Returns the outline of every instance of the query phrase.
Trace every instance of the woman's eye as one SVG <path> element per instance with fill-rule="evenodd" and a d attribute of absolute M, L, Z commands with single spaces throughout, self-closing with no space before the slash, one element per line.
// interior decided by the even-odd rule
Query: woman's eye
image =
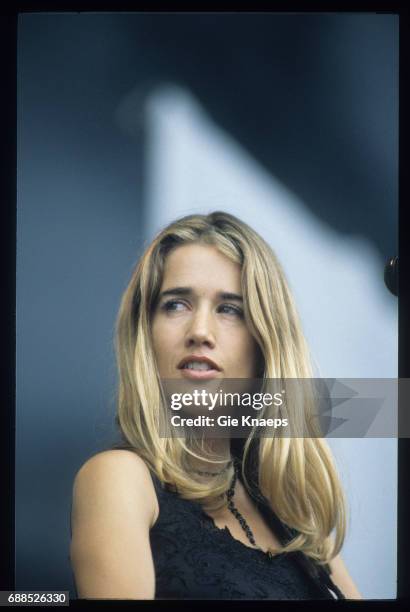
<path fill-rule="evenodd" d="M 183 302 L 175 300 L 170 300 L 166 302 L 165 302 L 162 307 L 165 311 L 170 312 L 180 311 L 182 309 L 177 306 L 185 307 L 185 305 Z"/>
<path fill-rule="evenodd" d="M 160 307 L 167 312 L 181 312 L 187 308 L 187 304 L 179 300 L 168 300 Z M 223 304 L 218 307 L 218 312 L 222 312 L 223 314 L 234 315 L 241 317 L 243 317 L 243 311 L 239 308 L 235 306 L 227 304 Z"/>
<path fill-rule="evenodd" d="M 221 307 L 219 308 L 224 310 L 224 314 L 233 314 L 241 317 L 243 316 L 243 312 L 240 308 L 227 304 L 225 304 L 220 306 Z"/>

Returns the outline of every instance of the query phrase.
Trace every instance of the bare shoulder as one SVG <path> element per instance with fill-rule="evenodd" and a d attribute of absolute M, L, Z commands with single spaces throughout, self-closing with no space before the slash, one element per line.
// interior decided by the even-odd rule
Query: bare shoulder
<path fill-rule="evenodd" d="M 105 468 L 108 467 L 120 466 L 123 468 L 128 466 L 132 469 L 137 470 L 141 473 L 148 472 L 148 468 L 142 458 L 137 453 L 130 450 L 122 449 L 112 449 L 110 450 L 102 451 L 90 457 L 81 467 L 79 471 L 80 472 L 85 469 L 94 468 L 98 468 L 102 466 Z"/>
<path fill-rule="evenodd" d="M 150 527 L 154 524 L 159 512 L 158 502 L 150 471 L 143 459 L 135 452 L 123 449 L 113 449 L 98 453 L 87 460 L 78 471 L 74 479 L 73 492 L 73 500 L 78 503 L 80 498 L 84 502 L 110 497 L 117 499 L 119 503 L 126 501 L 137 505 L 141 514 L 147 518 Z"/>
<path fill-rule="evenodd" d="M 72 533 L 70 548 L 70 557 L 78 593 L 80 598 L 135 599 L 153 599 L 155 591 L 155 575 L 149 536 L 149 529 L 155 521 L 157 498 L 149 469 L 142 459 L 132 451 L 116 449 L 99 453 L 93 456 L 82 465 L 74 478 L 71 519 Z"/>
<path fill-rule="evenodd" d="M 363 598 L 352 578 L 349 573 L 347 568 L 342 558 L 339 553 L 329 564 L 331 571 L 331 577 L 333 581 L 340 589 L 347 599 L 363 599 Z"/>

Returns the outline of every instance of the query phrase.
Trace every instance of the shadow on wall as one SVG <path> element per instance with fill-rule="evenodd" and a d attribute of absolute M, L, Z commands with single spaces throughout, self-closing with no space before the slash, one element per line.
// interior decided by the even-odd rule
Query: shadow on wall
<path fill-rule="evenodd" d="M 204 15 L 146 15 L 127 21 L 126 28 L 130 42 L 130 53 L 144 56 L 144 66 L 137 78 L 136 89 L 142 98 L 159 81 L 175 82 L 190 90 L 211 117 L 271 173 L 298 196 L 317 216 L 341 233 L 367 236 L 383 259 L 396 253 L 398 134 L 398 23 L 395 16 L 365 14 L 361 15 Z"/>

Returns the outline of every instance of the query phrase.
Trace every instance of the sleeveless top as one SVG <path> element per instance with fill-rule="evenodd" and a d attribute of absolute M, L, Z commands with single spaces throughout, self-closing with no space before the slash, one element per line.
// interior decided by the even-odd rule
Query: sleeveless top
<path fill-rule="evenodd" d="M 327 570 L 312 561 L 301 552 L 279 554 L 270 559 L 265 552 L 246 545 L 233 537 L 227 527 L 223 529 L 218 528 L 211 517 L 206 514 L 199 502 L 184 499 L 164 485 L 150 469 L 159 505 L 159 516 L 150 531 L 150 540 L 155 572 L 155 599 L 234 599 L 267 600 L 346 599 L 331 579 Z M 267 502 L 260 495 L 256 501 L 259 510 L 282 544 L 296 535 L 296 531 L 292 530 L 279 521 Z"/>

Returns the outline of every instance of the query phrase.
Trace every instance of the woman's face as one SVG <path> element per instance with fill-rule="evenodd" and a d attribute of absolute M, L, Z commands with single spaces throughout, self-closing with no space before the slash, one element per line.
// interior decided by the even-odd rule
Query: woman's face
<path fill-rule="evenodd" d="M 212 246 L 199 244 L 188 244 L 176 248 L 169 254 L 165 262 L 164 276 L 152 322 L 153 346 L 161 378 L 188 378 L 194 380 L 203 380 L 219 378 L 256 378 L 258 347 L 246 324 L 244 317 L 241 284 L 241 268 Z"/>

